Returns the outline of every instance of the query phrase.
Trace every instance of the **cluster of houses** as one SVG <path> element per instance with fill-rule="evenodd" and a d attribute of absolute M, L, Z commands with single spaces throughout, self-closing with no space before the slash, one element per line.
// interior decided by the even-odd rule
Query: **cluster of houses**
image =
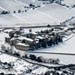
<path fill-rule="evenodd" d="M 5 34 L 6 33 L 9 34 L 9 37 L 5 37 L 5 43 L 8 43 L 11 47 L 15 47 L 16 49 L 22 51 L 20 50 L 24 51 L 33 50 L 43 48 L 52 47 L 59 44 L 59 43 L 63 42 L 63 38 L 62 35 L 61 35 L 58 33 L 52 28 L 48 29 L 42 30 L 35 32 L 33 32 L 30 28 L 28 33 L 22 32 L 24 30 L 22 29 L 23 30 L 19 29 L 15 30 L 17 29 L 10 29 L 6 30 L 8 29 L 3 30 Z M 55 59 L 51 58 L 50 59 L 46 59 L 40 56 L 38 57 L 35 56 L 30 54 L 29 57 L 29 58 L 25 55 L 25 58 L 31 59 L 31 60 L 42 63 L 58 64 L 60 64 L 60 60 L 59 59 Z M 49 71 L 43 75 L 52 75 L 50 74 L 54 75 L 52 74 L 57 75 L 74 75 L 74 72 L 68 72 L 67 70 L 66 74 L 64 71 L 58 70 L 60 71 L 57 70 L 53 71 Z M 10 65 L 8 66 L 8 63 L 3 63 L 6 65 L 6 69 L 8 67 L 12 65 Z M 30 70 L 27 70 L 28 73 Z"/>
<path fill-rule="evenodd" d="M 39 32 L 32 32 L 30 29 L 29 33 L 22 33 L 21 30 L 17 31 L 14 31 L 14 30 L 8 33 L 9 35 L 9 37 L 5 37 L 5 42 L 9 44 L 11 45 L 9 46 L 14 46 L 16 49 L 25 51 L 39 49 L 40 48 L 44 48 L 51 47 L 56 45 L 60 42 L 63 42 L 62 37 L 62 36 L 57 33 L 53 32 L 53 29 L 49 29 L 51 30 L 43 30 L 42 32 L 42 30 Z"/>

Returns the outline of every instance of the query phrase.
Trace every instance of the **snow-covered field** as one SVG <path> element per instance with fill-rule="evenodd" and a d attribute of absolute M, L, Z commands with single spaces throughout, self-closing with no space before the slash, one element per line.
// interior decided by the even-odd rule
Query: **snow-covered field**
<path fill-rule="evenodd" d="M 24 25 L 29 24 L 38 24 L 36 23 L 41 24 L 42 22 L 42 24 L 46 23 L 47 24 L 59 24 L 67 19 L 72 18 L 70 17 L 75 16 L 75 8 L 71 8 L 71 9 L 64 6 L 63 6 L 53 3 L 54 4 L 49 4 L 39 8 L 35 9 L 36 10 L 31 10 L 31 9 L 27 12 L 26 13 L 22 13 L 18 14 L 19 13 L 14 14 L 12 13 L 9 15 L 0 15 L 0 25 L 4 25 L 2 24 L 6 25 L 10 25 L 11 26 L 15 24 L 26 24 Z M 25 10 L 24 7 L 24 5 L 23 0 L 21 4 L 20 3 L 21 0 L 19 2 L 18 4 L 18 2 L 14 0 L 12 1 L 13 0 L 8 0 L 6 1 L 0 0 L 0 10 L 1 8 L 0 12 L 2 10 L 9 10 L 13 11 L 16 10 L 16 11 L 20 9 Z M 23 8 L 19 8 L 19 6 L 21 7 Z M 12 7 L 13 6 L 15 7 Z"/>
<path fill-rule="evenodd" d="M 16 0 L 19 1 L 22 3 L 24 3 L 28 5 L 28 4 L 33 3 L 36 1 L 34 0 Z"/>
<path fill-rule="evenodd" d="M 34 65 L 32 64 L 31 64 L 25 61 L 15 57 L 2 53 L 0 53 L 0 60 L 1 62 L 5 62 L 10 63 L 10 62 L 14 64 L 14 68 L 13 66 L 12 70 L 7 70 L 9 69 L 5 70 L 0 68 L 0 74 L 2 72 L 6 74 L 13 73 L 11 74 L 15 73 L 13 74 L 17 75 L 22 73 L 29 68 L 30 68 Z"/>
<path fill-rule="evenodd" d="M 13 13 L 14 9 L 16 12 L 21 9 L 21 11 L 25 11 L 25 10 L 24 6 L 28 6 L 31 2 L 32 3 L 36 5 L 38 5 L 37 1 L 33 0 L 0 0 L 0 13 L 4 10 L 5 11 L 10 11 L 10 14 L 2 15 L 0 14 L 0 27 L 11 26 L 9 27 L 22 26 L 27 26 L 46 25 L 50 24 L 53 25 L 58 25 L 73 17 L 75 17 L 75 12 L 75 8 L 72 8 L 73 5 L 75 5 L 75 0 L 65 0 L 61 3 L 64 4 L 65 4 L 71 7 L 68 8 L 65 6 L 60 5 L 55 3 L 49 4 L 47 6 L 47 4 L 40 7 L 34 10 L 31 7 L 27 12 L 15 13 Z M 73 34 L 71 38 L 66 41 L 62 42 L 64 43 L 60 43 L 56 46 L 54 46 L 50 48 L 40 49 L 33 51 L 32 52 L 31 54 L 35 54 L 37 56 L 43 56 L 45 58 L 58 58 L 60 59 L 60 63 L 63 64 L 75 64 L 75 55 L 66 55 L 52 54 L 48 54 L 36 53 L 32 53 L 35 52 L 43 52 L 58 53 L 64 53 L 75 54 L 75 34 Z M 14 62 L 15 64 L 14 70 L 15 69 L 17 74 L 16 75 L 18 75 L 20 73 L 22 73 L 29 69 L 33 67 L 33 65 L 25 61 L 12 56 L 10 56 L 6 54 L 1 54 L 0 52 L 0 61 L 5 62 Z M 5 34 L 2 30 L 2 32 L 0 32 L 0 51 L 1 49 L 1 45 L 4 44 L 5 40 L 5 37 L 9 37 L 9 36 L 6 32 Z M 34 70 L 33 70 L 31 74 L 27 74 L 27 75 L 31 75 L 36 73 L 38 74 L 39 72 L 39 74 L 48 70 L 46 69 L 48 68 L 40 67 L 38 68 Z M 66 22 L 65 24 L 67 24 L 67 25 L 75 23 L 75 18 L 74 19 Z M 39 31 L 42 29 L 35 29 L 32 31 Z M 28 31 L 26 28 L 25 33 L 29 32 Z M 3 71 L 1 70 L 0 70 L 1 73 Z M 45 27 L 43 30 L 46 29 Z"/>
<path fill-rule="evenodd" d="M 72 18 L 70 17 L 75 16 L 75 9 L 70 9 L 64 6 L 59 5 L 54 3 L 55 4 L 46 5 L 46 6 L 39 9 L 38 8 L 39 12 L 40 12 L 43 14 L 53 18 L 54 20 L 58 22 L 62 22 L 66 20 L 67 19 Z M 49 9 L 51 10 L 48 10 Z M 44 13 L 42 13 L 42 12 L 43 12 Z"/>
<path fill-rule="evenodd" d="M 71 6 L 75 4 L 75 0 L 64 0 L 63 3 L 63 4 L 67 4 L 65 5 Z"/>
<path fill-rule="evenodd" d="M 20 9 L 24 9 L 24 5 L 19 4 L 19 3 L 14 0 L 6 0 L 8 1 L 4 0 L 0 0 L 0 6 L 5 9 L 7 10 L 11 10 L 11 11 Z"/>
<path fill-rule="evenodd" d="M 69 39 L 68 41 L 66 41 L 54 47 L 48 48 L 47 49 L 39 49 L 39 50 L 35 50 L 34 53 L 33 52 L 30 52 L 30 54 L 33 54 L 37 56 L 43 56 L 44 58 L 54 58 L 55 59 L 55 58 L 59 58 L 60 59 L 60 62 L 61 64 L 75 64 L 75 59 L 74 58 L 75 58 L 75 55 L 63 55 L 63 54 L 58 54 L 58 53 L 68 53 L 68 54 L 75 54 L 75 35 L 74 36 L 73 35 L 71 39 Z M 40 52 L 44 52 L 44 53 L 40 53 Z M 50 53 L 49 55 L 48 53 Z M 47 52 L 45 53 L 45 52 Z M 37 53 L 36 52 L 37 52 Z M 46 54 L 47 53 L 47 54 Z M 51 54 L 52 53 L 52 54 Z M 55 53 L 55 54 L 54 54 Z M 56 54 L 57 53 L 57 54 Z"/>
<path fill-rule="evenodd" d="M 0 61 L 5 62 L 16 62 L 14 61 L 18 59 L 17 58 L 10 56 L 9 58 L 9 55 L 5 54 L 1 54 L 0 57 Z"/>

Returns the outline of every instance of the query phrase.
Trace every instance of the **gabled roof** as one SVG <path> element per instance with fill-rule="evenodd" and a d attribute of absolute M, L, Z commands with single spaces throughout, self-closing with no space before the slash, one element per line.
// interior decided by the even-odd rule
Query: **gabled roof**
<path fill-rule="evenodd" d="M 24 40 L 23 39 L 28 41 L 33 42 L 33 39 L 21 36 L 17 38 L 20 40 Z"/>

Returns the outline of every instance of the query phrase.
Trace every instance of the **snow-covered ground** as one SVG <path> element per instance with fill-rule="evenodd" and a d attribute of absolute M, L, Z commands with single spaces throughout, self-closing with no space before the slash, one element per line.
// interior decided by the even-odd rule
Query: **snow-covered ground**
<path fill-rule="evenodd" d="M 30 68 L 34 65 L 32 64 L 31 64 L 23 60 L 16 57 L 11 56 L 3 53 L 1 53 L 0 56 L 0 60 L 1 62 L 5 62 L 10 63 L 10 62 L 14 64 L 14 68 L 13 66 L 12 70 L 5 70 L 0 68 L 0 74 L 2 72 L 6 74 L 12 73 L 13 74 L 14 73 L 16 75 L 23 73 L 26 69 L 27 71 L 29 67 Z"/>
<path fill-rule="evenodd" d="M 75 64 L 75 58 L 74 60 L 75 56 L 75 55 L 68 55 L 56 54 L 51 54 L 39 53 L 31 53 L 29 54 L 33 54 L 37 56 L 41 56 L 48 59 L 48 58 L 51 59 L 49 58 L 57 59 L 58 58 L 60 60 L 60 64 L 65 64 L 66 65 L 71 64 Z M 47 65 L 48 65 L 48 64 L 47 63 Z M 50 67 L 50 64 L 49 65 Z"/>
<path fill-rule="evenodd" d="M 75 54 L 75 35 L 69 36 L 70 38 L 70 39 L 62 43 L 59 43 L 59 45 L 55 46 L 56 47 L 46 48 L 46 49 L 39 49 L 29 53 L 34 54 L 38 56 L 42 56 L 46 58 L 59 58 L 60 59 L 60 63 L 63 63 L 63 64 L 75 64 L 75 61 L 74 58 L 75 58 L 75 55 L 62 55 L 62 54 L 54 54 L 54 53 L 68 53 L 68 54 Z M 52 54 L 45 54 L 46 51 L 47 53 L 52 53 Z M 44 53 L 40 53 L 40 52 L 44 52 Z M 33 53 L 33 52 L 35 52 Z M 37 52 L 37 53 L 36 52 Z M 38 52 L 39 52 L 39 53 Z"/>
<path fill-rule="evenodd" d="M 18 13 L 14 14 L 12 13 L 9 15 L 5 15 L 1 16 L 0 14 L 0 24 L 1 24 L 4 25 L 2 24 L 6 25 L 6 24 L 11 26 L 15 24 L 38 24 L 36 23 L 42 24 L 40 23 L 45 24 L 43 23 L 52 24 L 59 24 L 67 19 L 72 18 L 70 17 L 75 16 L 75 8 L 72 8 L 70 9 L 64 6 L 63 6 L 53 3 L 54 4 L 50 4 L 43 6 L 45 7 L 36 8 L 38 9 L 32 10 L 30 9 L 28 12 L 19 14 Z M 22 9 L 18 7 L 20 6 L 21 7 L 25 6 L 24 5 L 23 1 L 21 4 L 14 0 L 15 1 L 9 0 L 6 1 L 0 0 L 0 7 L 1 11 L 2 9 L 6 10 L 10 10 L 11 8 L 11 11 L 16 10 L 17 12 L 18 9 Z M 14 7 L 11 7 L 13 6 L 14 4 Z M 10 6 L 11 4 L 12 6 Z M 24 10 L 23 8 L 22 10 Z"/>
<path fill-rule="evenodd" d="M 62 43 L 61 43 L 58 45 L 57 46 L 45 49 L 37 50 L 34 52 L 48 52 L 61 53 L 71 53 L 75 54 L 75 49 L 74 51 L 75 47 L 75 34 L 72 38 Z"/>
<path fill-rule="evenodd" d="M 75 49 L 74 51 L 75 47 L 74 45 L 75 43 L 75 34 L 72 33 L 71 35 L 67 36 L 67 40 L 62 43 L 59 43 L 58 45 L 47 48 L 43 49 L 40 49 L 32 51 L 32 55 L 33 53 L 34 52 L 46 52 L 59 53 L 70 53 L 75 54 Z M 74 58 L 73 61 L 71 61 L 71 59 L 75 57 L 75 56 L 59 55 L 51 54 L 50 55 L 50 57 L 52 57 L 59 58 L 59 56 L 61 60 L 62 59 L 61 62 L 62 63 L 66 64 L 71 63 L 75 63 L 73 62 L 74 60 L 75 62 Z M 0 32 L 1 37 L 0 40 L 0 46 L 3 45 L 10 47 L 9 46 L 9 45 L 4 43 L 5 39 L 5 37 L 9 37 L 10 36 L 6 33 L 3 33 L 9 31 L 11 31 L 11 29 L 6 29 L 8 30 L 3 30 L 5 31 L 3 32 Z M 35 27 L 32 31 L 34 32 L 39 30 L 40 32 L 41 30 L 41 28 L 37 29 L 39 28 L 35 29 Z M 22 54 L 21 56 L 24 55 L 25 52 L 23 52 L 18 50 L 16 51 Z M 25 32 L 23 33 L 28 33 L 29 30 L 28 29 L 24 29 Z M 43 55 L 44 57 L 46 55 L 46 58 L 47 56 L 48 58 L 49 54 L 48 55 L 46 54 L 44 54 Z M 43 30 L 50 29 L 48 28 L 44 28 Z M 41 55 L 43 54 L 38 54 L 36 55 Z M 13 51 L 17 49 L 13 48 L 14 50 Z M 68 62 L 69 61 L 70 61 L 72 62 Z M 66 60 L 67 58 L 68 60 Z M 71 33 L 71 32 L 70 31 L 70 33 Z M 65 38 L 64 39 L 65 41 Z M 64 58 L 62 58 L 62 57 L 63 57 Z M 69 59 L 68 58 L 69 56 Z"/>
<path fill-rule="evenodd" d="M 13 11 L 14 10 L 24 9 L 24 5 L 19 4 L 19 3 L 14 0 L 0 0 L 0 6 L 4 8 L 5 9 Z"/>
<path fill-rule="evenodd" d="M 25 11 L 25 10 L 24 6 L 26 5 L 27 7 L 30 3 L 37 4 L 39 3 L 35 3 L 35 0 L 0 0 L 0 12 L 4 10 L 6 11 L 10 11 L 10 14 L 2 15 L 0 15 L 0 27 L 3 26 L 25 26 L 40 25 L 44 25 L 48 24 L 55 25 L 59 24 L 71 18 L 71 17 L 75 16 L 75 8 L 68 8 L 66 7 L 55 3 L 51 4 L 45 5 L 42 7 L 38 8 L 34 10 L 31 9 L 26 12 L 22 13 L 13 13 L 14 10 L 18 12 L 19 8 L 20 9 L 23 11 Z M 62 43 L 58 43 L 60 44 L 58 45 L 54 47 L 54 46 L 50 48 L 40 49 L 33 51 L 34 52 L 44 52 L 59 53 L 70 53 L 75 54 L 75 34 L 73 34 L 73 36 L 68 40 Z M 32 67 L 32 64 L 28 63 L 28 62 L 21 60 L 18 59 L 18 58 L 4 54 L 1 54 L 0 52 L 1 56 L 0 54 L 0 60 L 4 62 L 15 62 L 15 66 L 14 69 L 16 70 L 17 74 L 21 73 L 28 69 Z M 63 55 L 51 54 L 33 53 L 31 54 L 36 54 L 38 56 L 42 56 L 46 58 L 58 58 L 60 59 L 60 63 L 63 64 L 75 64 L 75 55 Z M 2 32 L 0 32 L 0 48 L 1 50 L 1 45 L 4 44 L 5 38 L 5 37 L 9 37 L 10 36 L 6 33 Z M 47 71 L 47 68 L 40 67 L 32 71 L 32 73 L 42 73 L 44 70 L 44 72 Z M 73 0 L 65 0 L 61 3 L 64 4 L 65 4 L 69 6 L 73 6 L 75 3 L 75 1 Z M 64 23 L 68 25 L 69 23 L 75 23 L 74 20 L 75 22 L 75 19 L 71 20 L 71 22 L 69 21 L 66 22 L 68 23 Z M 40 28 L 39 30 L 37 29 L 32 30 L 35 31 L 40 31 Z M 27 33 L 27 30 L 26 31 Z"/>
<path fill-rule="evenodd" d="M 44 67 L 39 67 L 41 68 L 36 69 L 33 71 L 32 72 L 32 73 L 39 74 L 44 74 L 48 69 Z"/>
<path fill-rule="evenodd" d="M 5 62 L 9 62 L 7 63 L 11 62 L 15 62 L 16 59 L 17 61 L 17 58 L 10 56 L 9 58 L 9 55 L 5 54 L 1 54 L 0 57 L 0 61 Z"/>
<path fill-rule="evenodd" d="M 75 0 L 63 0 L 63 2 L 62 3 L 67 5 L 70 6 L 74 5 L 75 4 Z"/>

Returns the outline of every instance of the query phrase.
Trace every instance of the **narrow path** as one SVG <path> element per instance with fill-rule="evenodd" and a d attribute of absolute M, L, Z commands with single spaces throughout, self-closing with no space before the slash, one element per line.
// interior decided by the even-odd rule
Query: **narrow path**
<path fill-rule="evenodd" d="M 71 53 L 61 53 L 49 52 L 34 52 L 30 51 L 27 53 L 32 53 L 43 54 L 50 54 L 61 55 L 69 55 L 67 56 L 71 55 L 69 56 L 75 56 L 75 54 Z"/>

